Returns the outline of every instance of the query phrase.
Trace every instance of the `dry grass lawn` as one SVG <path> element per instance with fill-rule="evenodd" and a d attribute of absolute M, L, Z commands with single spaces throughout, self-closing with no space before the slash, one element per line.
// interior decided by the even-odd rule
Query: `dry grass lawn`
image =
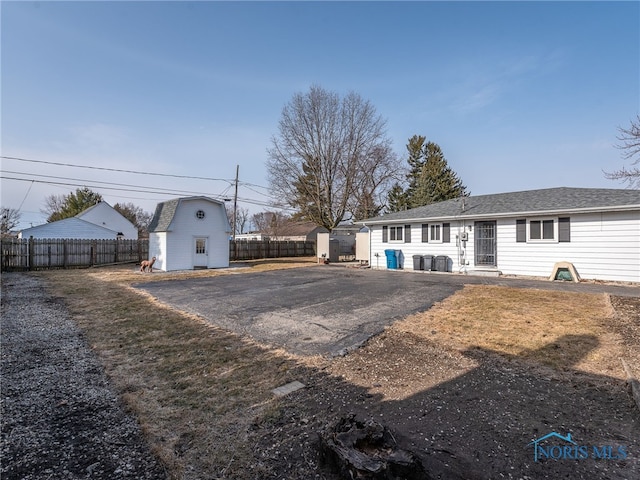
<path fill-rule="evenodd" d="M 128 267 L 43 272 L 39 274 L 48 280 L 53 294 L 63 298 L 90 345 L 100 357 L 113 384 L 121 393 L 127 406 L 137 415 L 152 448 L 166 466 L 171 478 L 258 478 L 269 474 L 247 441 L 247 431 L 277 414 L 279 403 L 270 390 L 291 381 L 304 378 L 304 372 L 319 366 L 331 371 L 328 360 L 297 358 L 280 350 L 270 350 L 238 336 L 205 323 L 200 318 L 165 307 L 130 286 L 134 282 L 170 280 L 176 278 L 234 274 L 311 265 L 316 259 L 285 259 L 248 262 L 249 268 L 144 275 Z M 428 311 L 397 323 L 389 330 L 437 342 L 444 348 L 458 351 L 478 347 L 561 370 L 575 368 L 598 374 L 621 377 L 619 338 L 607 329 L 606 321 L 613 313 L 607 296 L 479 286 L 468 286 Z"/>
<path fill-rule="evenodd" d="M 620 336 L 610 330 L 609 324 L 614 312 L 607 294 L 571 293 L 491 286 L 467 285 L 464 289 L 425 312 L 410 317 L 398 323 L 392 327 L 439 343 L 452 349 L 461 350 L 477 347 L 504 355 L 562 370 L 575 369 L 590 373 L 625 378 L 620 359 L 623 355 Z"/>

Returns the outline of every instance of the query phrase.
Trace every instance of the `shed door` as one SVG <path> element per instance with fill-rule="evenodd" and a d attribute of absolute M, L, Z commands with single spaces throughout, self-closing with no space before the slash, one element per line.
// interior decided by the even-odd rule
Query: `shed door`
<path fill-rule="evenodd" d="M 474 226 L 475 232 L 475 266 L 497 266 L 496 223 L 495 221 L 477 221 Z"/>
<path fill-rule="evenodd" d="M 194 267 L 202 267 L 206 268 L 208 265 L 208 237 L 194 237 Z"/>

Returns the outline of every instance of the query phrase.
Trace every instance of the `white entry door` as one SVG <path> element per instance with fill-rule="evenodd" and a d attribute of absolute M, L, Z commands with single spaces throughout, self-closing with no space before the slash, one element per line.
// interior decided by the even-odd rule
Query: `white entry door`
<path fill-rule="evenodd" d="M 208 237 L 194 237 L 194 268 L 208 268 Z"/>

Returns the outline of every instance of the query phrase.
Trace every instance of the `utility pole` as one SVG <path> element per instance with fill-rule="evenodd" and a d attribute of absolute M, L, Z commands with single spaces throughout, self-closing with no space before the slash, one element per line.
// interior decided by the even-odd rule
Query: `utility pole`
<path fill-rule="evenodd" d="M 239 166 L 238 164 L 236 169 L 235 186 L 234 202 L 233 211 L 233 216 L 232 233 L 232 237 L 235 242 L 236 234 L 236 230 L 237 208 L 237 202 L 238 186 L 239 170 Z"/>

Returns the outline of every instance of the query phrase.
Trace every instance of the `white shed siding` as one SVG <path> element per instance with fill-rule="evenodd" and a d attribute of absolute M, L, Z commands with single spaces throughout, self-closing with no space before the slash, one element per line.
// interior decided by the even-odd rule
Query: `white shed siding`
<path fill-rule="evenodd" d="M 498 267 L 504 274 L 529 275 L 548 277 L 552 272 L 554 263 L 561 261 L 572 262 L 581 278 L 617 281 L 640 282 L 640 214 L 636 212 L 611 212 L 569 215 L 571 242 L 533 243 L 519 243 L 515 241 L 515 218 L 498 222 Z"/>
<path fill-rule="evenodd" d="M 164 252 L 167 250 L 167 236 L 166 232 L 153 232 L 149 234 L 149 258 L 156 257 L 156 261 L 154 264 L 154 269 L 167 271 L 167 257 Z"/>

